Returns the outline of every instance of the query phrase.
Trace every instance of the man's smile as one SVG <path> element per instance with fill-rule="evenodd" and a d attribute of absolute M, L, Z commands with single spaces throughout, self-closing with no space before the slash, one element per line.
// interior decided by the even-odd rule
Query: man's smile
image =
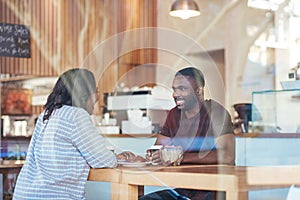
<path fill-rule="evenodd" d="M 175 98 L 176 105 L 180 107 L 180 106 L 184 106 L 183 105 L 185 102 L 186 101 L 182 98 Z"/>

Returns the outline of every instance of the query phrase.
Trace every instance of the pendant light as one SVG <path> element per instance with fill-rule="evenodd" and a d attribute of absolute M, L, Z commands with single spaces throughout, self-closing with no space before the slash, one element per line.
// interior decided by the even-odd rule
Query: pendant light
<path fill-rule="evenodd" d="M 175 0 L 175 2 L 173 3 L 169 14 L 172 16 L 181 18 L 182 19 L 187 19 L 191 17 L 199 16 L 200 14 L 199 8 L 197 4 L 194 0 Z"/>

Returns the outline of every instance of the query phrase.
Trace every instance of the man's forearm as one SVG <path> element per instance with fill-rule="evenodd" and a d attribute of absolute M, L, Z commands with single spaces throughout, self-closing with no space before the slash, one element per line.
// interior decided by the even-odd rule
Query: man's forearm
<path fill-rule="evenodd" d="M 203 152 L 185 153 L 184 154 L 182 162 L 183 163 L 189 164 L 187 163 L 194 164 L 226 164 L 233 165 L 235 164 L 234 159 L 235 158 L 221 151 L 213 150 L 210 151 Z"/>
<path fill-rule="evenodd" d="M 183 158 L 182 163 L 199 164 L 217 164 L 218 162 L 217 151 L 215 150 L 211 150 L 213 151 L 202 152 L 184 153 L 184 154 Z"/>

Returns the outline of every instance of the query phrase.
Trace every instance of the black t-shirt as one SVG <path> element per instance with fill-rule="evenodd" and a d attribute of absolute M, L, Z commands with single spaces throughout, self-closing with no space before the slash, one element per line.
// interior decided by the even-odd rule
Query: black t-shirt
<path fill-rule="evenodd" d="M 230 115 L 226 109 L 220 104 L 213 100 L 205 100 L 202 105 L 198 114 L 191 118 L 187 118 L 181 110 L 176 107 L 170 110 L 165 123 L 162 129 L 160 134 L 169 137 L 173 140 L 171 145 L 178 145 L 182 146 L 184 150 L 192 152 L 197 151 L 205 151 L 210 150 L 215 148 L 215 138 L 222 135 L 227 134 L 233 134 L 233 126 L 232 121 Z"/>

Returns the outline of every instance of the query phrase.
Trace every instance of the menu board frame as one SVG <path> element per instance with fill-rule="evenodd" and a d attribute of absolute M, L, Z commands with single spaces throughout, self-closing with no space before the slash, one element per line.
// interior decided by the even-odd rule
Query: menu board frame
<path fill-rule="evenodd" d="M 0 56 L 8 57 L 29 58 L 31 57 L 30 44 L 30 30 L 29 26 L 19 24 L 1 23 L 0 24 Z"/>

